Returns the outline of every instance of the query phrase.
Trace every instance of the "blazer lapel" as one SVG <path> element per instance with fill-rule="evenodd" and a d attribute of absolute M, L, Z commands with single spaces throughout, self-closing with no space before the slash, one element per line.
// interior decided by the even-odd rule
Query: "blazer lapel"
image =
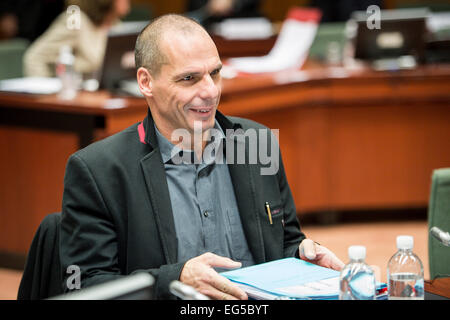
<path fill-rule="evenodd" d="M 148 154 L 142 158 L 140 162 L 153 211 L 154 217 L 158 230 L 162 244 L 163 251 L 168 264 L 177 263 L 177 250 L 178 250 L 175 226 L 172 211 L 169 191 L 166 178 L 164 166 L 159 149 L 156 142 L 156 134 L 150 112 L 148 116 L 143 122 L 146 134 L 145 141 L 153 150 Z"/>
<path fill-rule="evenodd" d="M 250 250 L 256 263 L 260 263 L 265 262 L 265 254 L 264 245 L 259 215 L 257 214 L 256 191 L 255 184 L 252 171 L 253 167 L 248 164 L 248 148 L 246 143 L 245 146 L 246 160 L 244 164 L 239 164 L 237 160 L 237 150 L 242 150 L 237 146 L 244 143 L 241 139 L 237 139 L 236 135 L 230 144 L 234 146 L 234 159 L 233 163 L 229 163 L 228 166 L 234 189 L 242 224 Z M 234 125 L 227 119 L 223 115 L 219 114 L 218 117 L 220 123 L 223 128 L 231 124 L 232 129 L 241 129 L 241 126 L 236 124 Z M 225 123 L 222 117 L 226 119 Z M 232 139 L 231 137 L 227 137 L 227 139 Z"/>

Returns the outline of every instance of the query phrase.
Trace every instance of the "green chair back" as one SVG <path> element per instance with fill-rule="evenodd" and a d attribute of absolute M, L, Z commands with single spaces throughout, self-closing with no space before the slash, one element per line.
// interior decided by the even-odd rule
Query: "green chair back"
<path fill-rule="evenodd" d="M 428 230 L 435 226 L 446 232 L 450 231 L 450 168 L 441 168 L 433 171 L 431 189 L 428 212 Z M 428 243 L 429 251 L 429 257 L 430 279 L 450 276 L 450 247 L 446 247 L 437 240 L 433 236 L 429 235 Z"/>
<path fill-rule="evenodd" d="M 342 58 L 342 51 L 346 42 L 345 29 L 345 22 L 321 23 L 317 30 L 316 36 L 311 46 L 309 53 L 309 57 L 318 60 L 325 60 L 330 43 L 334 42 L 338 45 L 340 54 Z"/>
<path fill-rule="evenodd" d="M 23 56 L 29 44 L 29 40 L 16 38 L 17 39 L 5 40 L 0 41 L 0 80 L 21 77 L 23 77 Z"/>

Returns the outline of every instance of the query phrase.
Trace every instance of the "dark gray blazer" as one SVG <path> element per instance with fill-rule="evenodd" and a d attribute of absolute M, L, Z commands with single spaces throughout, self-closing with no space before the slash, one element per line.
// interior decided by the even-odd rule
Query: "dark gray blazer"
<path fill-rule="evenodd" d="M 68 160 L 64 182 L 60 243 L 60 258 L 64 280 L 68 275 L 64 272 L 69 265 L 78 265 L 81 269 L 81 286 L 86 287 L 137 272 L 150 272 L 156 279 L 154 295 L 160 299 L 176 298 L 168 291 L 170 281 L 178 279 L 185 262 L 177 262 L 177 242 L 168 188 L 163 164 L 150 111 L 143 122 L 132 126 L 119 133 L 88 146 L 72 155 Z M 294 203 L 286 178 L 280 155 L 280 167 L 276 175 L 260 175 L 261 164 L 228 164 L 247 242 L 256 263 L 260 263 L 285 257 L 298 256 L 298 245 L 306 237 L 300 230 Z M 245 130 L 251 128 L 268 130 L 264 126 L 252 121 L 239 118 L 229 118 L 217 112 L 216 118 L 223 130 L 241 128 Z M 270 224 L 264 205 L 266 201 L 270 203 L 273 214 L 273 224 Z"/>

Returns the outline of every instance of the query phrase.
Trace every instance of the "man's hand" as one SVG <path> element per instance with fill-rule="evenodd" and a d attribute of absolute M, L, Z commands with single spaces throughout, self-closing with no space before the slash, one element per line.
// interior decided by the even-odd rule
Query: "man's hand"
<path fill-rule="evenodd" d="M 247 294 L 241 289 L 234 285 L 231 281 L 217 273 L 212 267 L 231 268 L 236 268 L 241 267 L 241 263 L 233 260 L 210 253 L 206 253 L 187 261 L 182 270 L 180 277 L 180 281 L 195 288 L 199 292 L 214 299 L 229 300 L 233 300 L 238 299 L 247 300 L 248 298 Z"/>
<path fill-rule="evenodd" d="M 335 254 L 325 247 L 320 245 L 309 239 L 304 239 L 301 243 L 299 247 L 299 255 L 301 259 L 315 264 L 324 267 L 333 269 L 339 271 L 343 268 L 345 264 L 338 258 Z"/>

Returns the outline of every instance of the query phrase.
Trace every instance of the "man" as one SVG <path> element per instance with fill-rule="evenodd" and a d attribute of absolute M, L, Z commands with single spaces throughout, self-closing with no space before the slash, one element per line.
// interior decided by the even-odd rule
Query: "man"
<path fill-rule="evenodd" d="M 332 252 L 306 238 L 300 230 L 293 201 L 280 158 L 279 169 L 273 174 L 262 174 L 263 163 L 236 162 L 239 152 L 228 158 L 231 149 L 240 150 L 239 133 L 232 137 L 226 133 L 257 129 L 267 133 L 267 128 L 249 120 L 226 117 L 217 111 L 221 90 L 220 72 L 222 65 L 216 47 L 206 31 L 196 22 L 178 15 L 166 15 L 155 20 L 142 31 L 136 43 L 137 82 L 149 106 L 149 112 L 144 121 L 102 141 L 93 144 L 71 156 L 66 170 L 61 229 L 60 253 L 63 272 L 70 265 L 78 265 L 81 269 L 83 287 L 114 279 L 135 272 L 149 272 L 156 277 L 155 294 L 158 299 L 174 299 L 168 288 L 171 280 L 179 280 L 215 299 L 247 299 L 247 294 L 218 273 L 219 269 L 235 268 L 291 256 L 296 256 L 330 268 L 341 269 L 344 265 Z M 244 144 L 246 156 L 251 156 L 251 146 Z M 224 162 L 217 161 L 224 152 L 227 156 Z M 206 150 L 212 145 L 216 147 L 205 156 Z M 198 161 L 207 158 L 212 161 Z"/>

